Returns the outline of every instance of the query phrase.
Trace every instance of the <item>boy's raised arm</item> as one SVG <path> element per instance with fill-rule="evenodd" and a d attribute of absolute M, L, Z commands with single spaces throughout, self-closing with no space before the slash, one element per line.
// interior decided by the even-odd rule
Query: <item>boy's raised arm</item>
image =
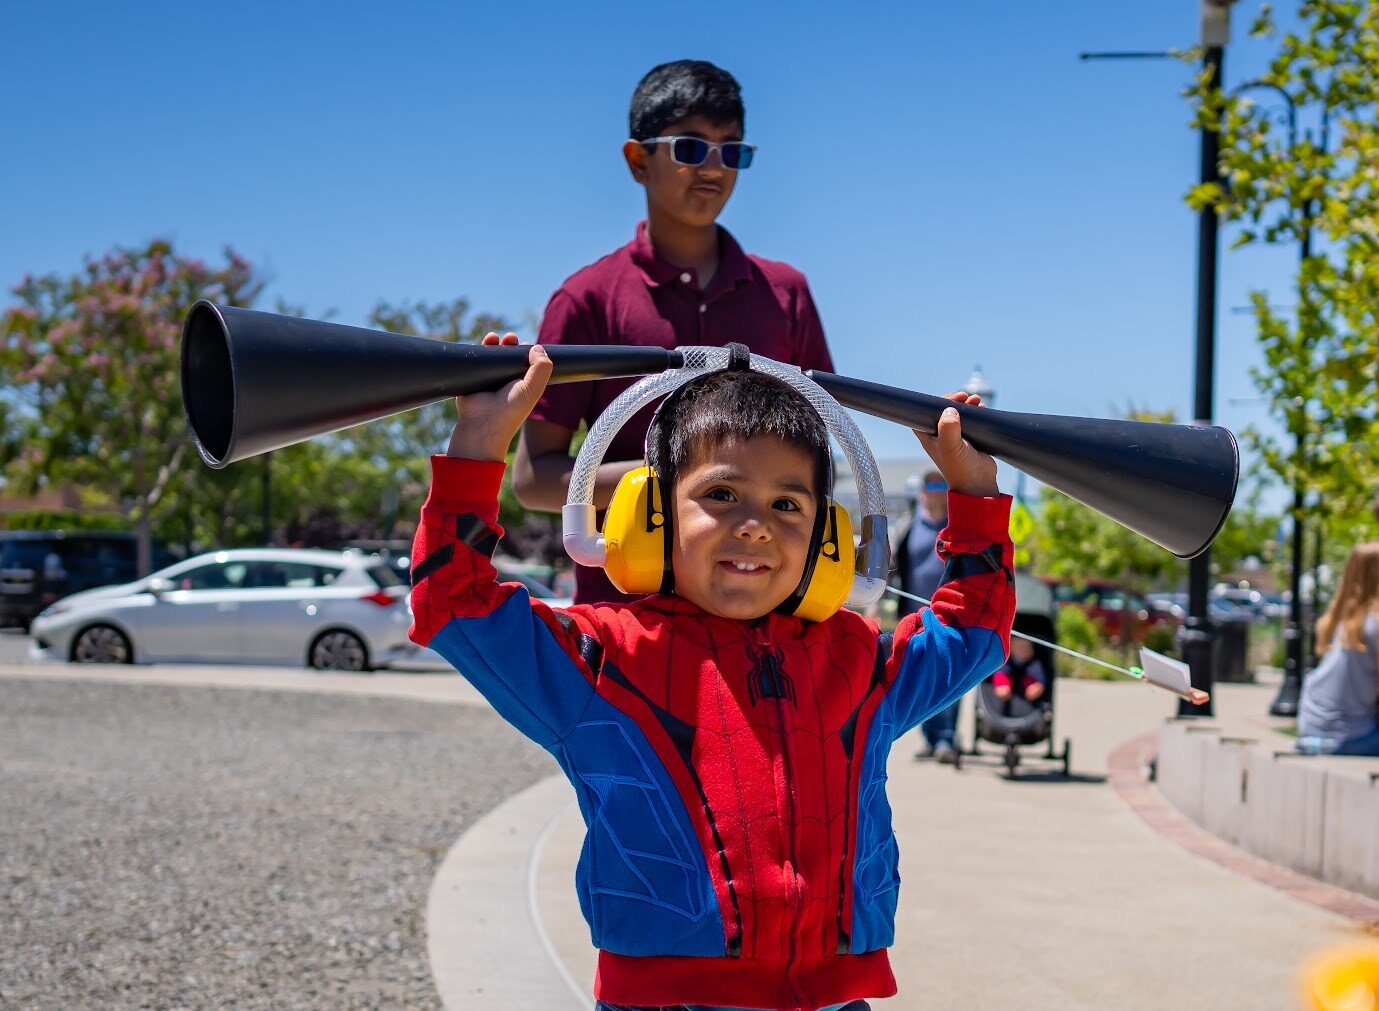
<path fill-rule="evenodd" d="M 949 520 L 935 547 L 946 568 L 929 607 L 905 618 L 897 628 L 887 674 L 897 706 L 898 732 L 911 728 L 961 698 L 968 690 L 1000 667 L 1007 655 L 1015 608 L 1013 549 L 1009 535 L 1010 497 L 999 494 L 995 461 L 962 439 L 959 413 L 951 408 L 942 413 L 936 436 L 916 433 L 949 484 Z M 981 406 L 980 397 L 956 392 L 948 398 L 972 406 Z"/>
<path fill-rule="evenodd" d="M 440 653 L 488 699 L 502 716 L 538 743 L 549 748 L 570 731 L 592 694 L 594 674 L 584 657 L 598 633 L 586 620 L 558 612 L 530 598 L 523 587 L 498 582 L 490 557 L 503 531 L 498 524 L 498 493 L 504 471 L 503 458 L 514 434 L 549 378 L 551 364 L 544 351 L 534 345 L 527 374 L 497 392 L 458 398 L 459 417 L 448 454 L 432 457 L 432 487 L 422 510 L 414 547 L 411 639 Z M 499 343 L 493 334 L 484 343 Z"/>

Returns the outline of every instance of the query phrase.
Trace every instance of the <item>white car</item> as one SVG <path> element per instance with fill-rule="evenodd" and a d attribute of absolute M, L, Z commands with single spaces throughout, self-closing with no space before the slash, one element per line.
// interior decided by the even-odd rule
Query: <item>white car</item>
<path fill-rule="evenodd" d="M 192 558 L 130 583 L 84 591 L 59 600 L 33 619 L 34 656 L 64 661 L 109 663 L 184 662 L 302 664 L 322 670 L 364 671 L 416 656 L 419 649 L 406 638 L 411 619 L 404 580 L 378 557 L 358 552 L 264 548 L 217 551 Z"/>
<path fill-rule="evenodd" d="M 500 581 L 518 583 L 526 588 L 531 598 L 540 599 L 549 606 L 559 608 L 570 607 L 573 603 L 573 598 L 559 593 L 524 570 L 522 565 L 503 557 L 494 557 L 492 561 Z M 429 670 L 452 670 L 450 663 L 430 648 L 423 647 L 406 660 L 408 667 L 416 666 Z M 407 565 L 407 557 L 395 558 L 395 564 Z"/>

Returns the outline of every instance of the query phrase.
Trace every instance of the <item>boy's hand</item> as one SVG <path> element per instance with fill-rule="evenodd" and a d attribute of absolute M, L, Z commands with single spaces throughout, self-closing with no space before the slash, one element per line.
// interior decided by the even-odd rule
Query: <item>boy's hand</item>
<path fill-rule="evenodd" d="M 529 365 L 525 375 L 494 392 L 473 394 L 456 398 L 458 420 L 447 450 L 448 456 L 487 461 L 503 461 L 513 438 L 544 391 L 552 371 L 552 363 L 543 347 L 534 343 L 529 352 Z M 502 336 L 490 332 L 481 340 L 484 346 L 519 344 L 517 336 L 511 332 Z"/>
<path fill-rule="evenodd" d="M 960 415 L 954 408 L 946 408 L 939 419 L 936 437 L 916 430 L 915 434 L 936 466 L 942 473 L 952 491 L 973 496 L 991 496 L 999 494 L 996 463 L 992 457 L 977 450 L 962 438 Z M 963 392 L 954 392 L 946 395 L 946 399 L 973 407 L 982 407 L 980 396 Z"/>

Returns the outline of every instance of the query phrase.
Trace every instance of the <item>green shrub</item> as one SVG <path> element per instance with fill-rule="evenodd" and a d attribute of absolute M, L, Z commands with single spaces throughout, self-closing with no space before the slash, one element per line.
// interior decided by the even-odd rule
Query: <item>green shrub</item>
<path fill-rule="evenodd" d="M 84 513 L 73 510 L 31 510 L 13 512 L 0 516 L 0 529 L 19 530 L 129 530 L 129 524 L 118 515 Z"/>
<path fill-rule="evenodd" d="M 1059 645 L 1082 652 L 1091 653 L 1102 646 L 1104 641 L 1096 624 L 1090 616 L 1080 608 L 1075 606 L 1063 606 L 1058 609 L 1056 626 Z"/>
<path fill-rule="evenodd" d="M 1097 623 L 1080 608 L 1072 605 L 1059 607 L 1056 626 L 1059 645 L 1113 664 L 1122 665 L 1120 652 L 1103 637 Z M 1115 680 L 1121 676 L 1115 671 L 1064 654 L 1059 661 L 1063 676 L 1092 679 Z"/>

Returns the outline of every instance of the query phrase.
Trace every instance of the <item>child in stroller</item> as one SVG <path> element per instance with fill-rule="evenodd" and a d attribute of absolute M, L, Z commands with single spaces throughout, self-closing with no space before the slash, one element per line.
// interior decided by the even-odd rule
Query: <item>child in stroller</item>
<path fill-rule="evenodd" d="M 1048 742 L 1043 758 L 1061 761 L 1065 777 L 1070 774 L 1070 741 L 1065 738 L 1061 754 L 1055 752 L 1053 746 L 1053 717 L 1056 682 L 1053 649 L 1041 643 L 1032 643 L 1013 635 L 1011 641 L 1011 657 L 1013 661 L 979 686 L 975 694 L 972 746 L 968 754 L 979 754 L 979 741 L 986 741 L 1004 747 L 1004 762 L 1009 776 L 1014 777 L 1021 760 L 1020 746 Z M 1014 630 L 1051 642 L 1055 641 L 1052 596 L 1032 580 L 1024 581 L 1021 573 L 1017 578 L 1018 611 L 1014 621 Z M 1032 676 L 1037 668 L 1043 676 L 1042 685 Z"/>
<path fill-rule="evenodd" d="M 1037 701 L 1046 689 L 1047 677 L 1034 649 L 1034 644 L 1027 639 L 1012 637 L 1010 641 L 1010 655 L 1005 665 L 990 677 L 998 700 L 1004 702 L 1010 699 L 1013 693 L 1020 695 L 1029 702 Z"/>

